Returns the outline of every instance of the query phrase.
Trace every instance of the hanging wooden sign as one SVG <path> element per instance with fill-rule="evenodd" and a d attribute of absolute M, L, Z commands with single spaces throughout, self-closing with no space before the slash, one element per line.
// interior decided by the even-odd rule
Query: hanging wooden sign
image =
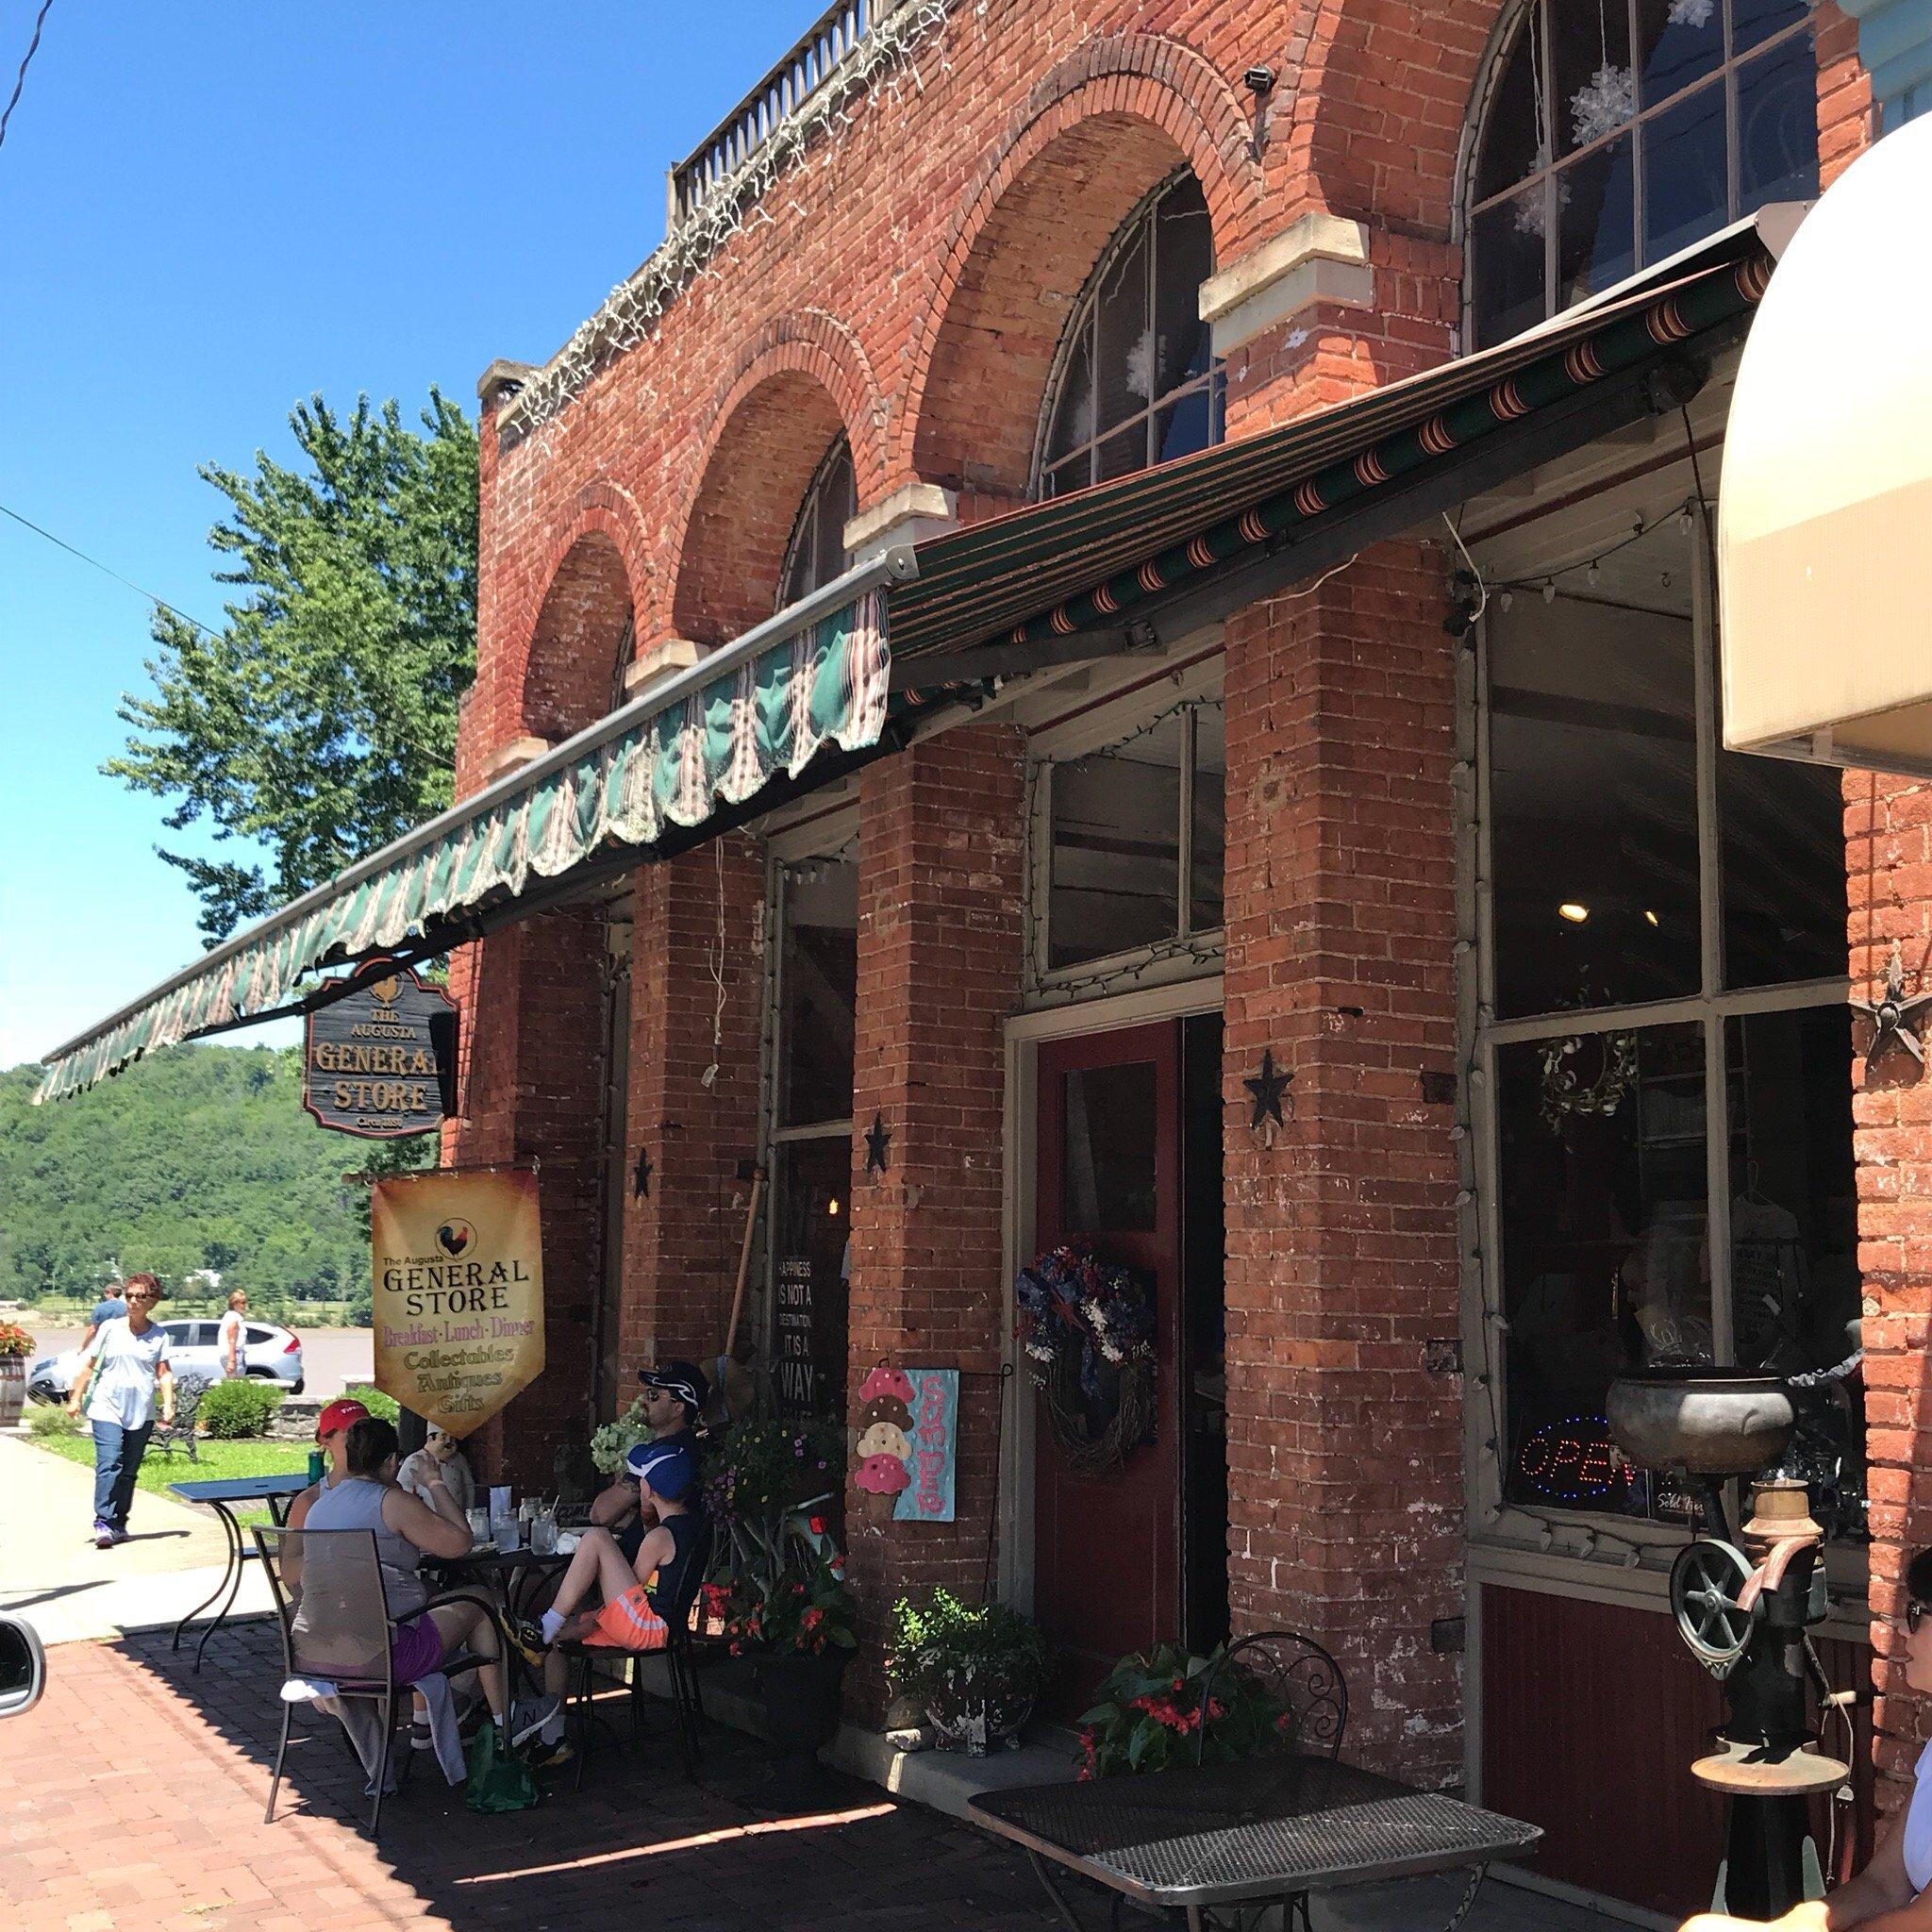
<path fill-rule="evenodd" d="M 305 1037 L 303 1106 L 324 1127 L 366 1138 L 400 1138 L 436 1130 L 456 1108 L 458 1011 L 454 1001 L 440 988 L 424 984 L 412 970 L 379 963 L 363 970 L 355 991 L 308 1015 Z"/>
<path fill-rule="evenodd" d="M 430 1424 L 464 1438 L 505 1407 L 544 1367 L 545 1352 L 538 1175 L 525 1170 L 433 1172 L 381 1179 L 371 1193 L 375 1386 Z"/>

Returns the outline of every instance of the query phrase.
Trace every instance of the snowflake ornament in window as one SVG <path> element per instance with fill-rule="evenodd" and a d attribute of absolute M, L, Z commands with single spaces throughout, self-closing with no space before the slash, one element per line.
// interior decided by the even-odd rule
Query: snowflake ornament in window
<path fill-rule="evenodd" d="M 1606 60 L 1571 100 L 1574 140 L 1579 147 L 1591 144 L 1636 118 L 1635 69 Z"/>
<path fill-rule="evenodd" d="M 1523 238 L 1541 240 L 1547 230 L 1546 189 L 1540 189 L 1518 199 L 1512 217 L 1512 227 Z M 1555 182 L 1555 192 L 1559 216 L 1570 205 L 1572 198 L 1572 185 L 1567 175 L 1558 175 Z"/>
<path fill-rule="evenodd" d="M 1700 31 L 1710 23 L 1715 11 L 1717 0 L 1671 0 L 1668 14 L 1669 24 L 1675 25 L 1685 25 Z"/>

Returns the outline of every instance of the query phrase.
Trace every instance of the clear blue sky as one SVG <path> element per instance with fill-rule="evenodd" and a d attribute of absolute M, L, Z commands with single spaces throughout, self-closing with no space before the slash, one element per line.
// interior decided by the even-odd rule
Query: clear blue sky
<path fill-rule="evenodd" d="M 694 144 L 817 14 L 815 0 L 742 0 L 699 7 L 582 0 L 559 8 L 498 0 L 330 0 L 324 5 L 136 0 L 57 0 L 0 157 L 0 500 L 208 623 L 221 612 L 206 536 L 222 502 L 194 474 L 204 459 L 246 469 L 257 448 L 288 457 L 287 410 L 311 391 L 346 404 L 360 391 L 414 404 L 433 382 L 475 410 L 475 378 L 497 355 L 541 362 L 662 237 L 665 168 Z M 200 949 L 192 894 L 155 853 L 164 808 L 98 773 L 125 736 L 114 713 L 120 692 L 143 686 L 148 611 L 139 597 L 4 519 L 0 523 L 0 1068 L 37 1057 L 192 959 Z M 0 103 L 29 38 L 35 0 L 0 0 Z M 232 1038 L 291 1038 L 285 1027 Z"/>

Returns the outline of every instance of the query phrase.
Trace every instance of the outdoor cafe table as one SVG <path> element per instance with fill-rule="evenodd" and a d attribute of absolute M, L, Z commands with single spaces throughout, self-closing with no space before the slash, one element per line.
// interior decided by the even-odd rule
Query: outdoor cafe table
<path fill-rule="evenodd" d="M 1045 1889 L 1074 1932 L 1083 1932 L 1053 1868 L 1080 1873 L 1124 1900 L 1185 1911 L 1190 1932 L 1229 1922 L 1216 1907 L 1247 1908 L 1284 1902 L 1297 1894 L 1464 1868 L 1472 1876 L 1446 1931 L 1456 1932 L 1471 1908 L 1490 1860 L 1530 1852 L 1542 1834 L 1536 1826 L 1354 1767 L 1310 1757 L 1277 1757 L 1095 1780 L 984 1791 L 968 1807 L 974 1823 L 1025 1848 Z"/>
<path fill-rule="evenodd" d="M 247 1548 L 235 1511 L 242 1506 L 267 1504 L 277 1525 L 283 1524 L 294 1499 L 309 1487 L 310 1479 L 305 1473 L 169 1483 L 170 1492 L 187 1502 L 210 1507 L 221 1519 L 227 1540 L 226 1560 L 222 1578 L 209 1597 L 182 1618 L 175 1629 L 171 1649 L 178 1650 L 185 1629 L 198 1616 L 220 1599 L 221 1607 L 199 1639 L 193 1668 L 198 1672 L 208 1641 L 224 1622 L 239 1592 L 243 1562 L 255 1553 Z"/>
<path fill-rule="evenodd" d="M 570 1562 L 570 1552 L 540 1555 L 526 1546 L 508 1552 L 491 1548 L 451 1558 L 425 1557 L 423 1567 L 433 1572 L 443 1589 L 474 1585 L 499 1588 L 510 1615 L 524 1615 L 545 1578 L 560 1574 Z"/>

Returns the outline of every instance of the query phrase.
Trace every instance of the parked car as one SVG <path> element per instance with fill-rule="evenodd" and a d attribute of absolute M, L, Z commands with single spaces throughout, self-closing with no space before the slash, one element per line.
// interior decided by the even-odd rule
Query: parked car
<path fill-rule="evenodd" d="M 45 1657 L 42 1641 L 31 1623 L 14 1614 L 0 1611 L 0 1718 L 21 1715 L 31 1709 L 41 1697 L 45 1682 Z"/>
<path fill-rule="evenodd" d="M 250 1321 L 245 1331 L 244 1366 L 249 1377 L 275 1381 L 290 1394 L 300 1395 L 306 1387 L 302 1345 L 298 1333 L 279 1325 Z M 219 1320 L 174 1319 L 159 1324 L 170 1339 L 170 1362 L 175 1375 L 195 1375 L 211 1383 L 222 1378 L 223 1372 L 218 1339 Z M 65 1401 L 79 1368 L 76 1350 L 37 1358 L 28 1369 L 27 1392 L 30 1399 L 51 1402 Z"/>

